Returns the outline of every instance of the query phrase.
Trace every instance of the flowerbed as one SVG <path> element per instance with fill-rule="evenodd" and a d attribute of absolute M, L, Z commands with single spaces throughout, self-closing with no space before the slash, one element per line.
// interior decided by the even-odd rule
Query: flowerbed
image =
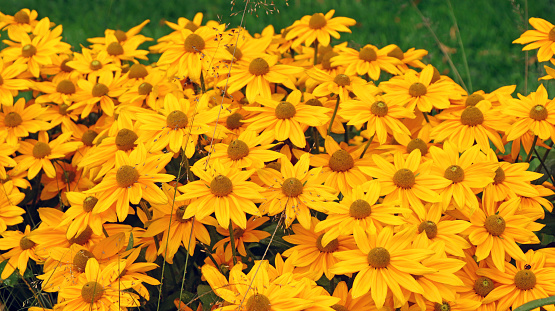
<path fill-rule="evenodd" d="M 380 49 L 370 44 L 355 49 L 344 43 L 330 45 L 331 37 L 339 39 L 356 21 L 345 17 L 334 17 L 334 11 L 305 16 L 279 32 L 269 25 L 259 35 L 212 21 L 204 23 L 200 12 L 192 21 L 181 17 L 176 23 L 166 22 L 174 31 L 143 51 L 139 45 L 154 40 L 139 34 L 148 20 L 127 31 L 107 29 L 104 37 L 87 39 L 92 44 L 75 53 L 62 39 L 62 27 L 26 8 L 12 15 L 0 14 L 0 24 L 7 47 L 0 52 L 0 177 L 3 190 L 0 195 L 1 273 L 7 308 L 31 307 L 35 310 L 116 310 L 136 307 L 150 310 L 197 309 L 265 311 L 276 310 L 513 310 L 527 302 L 555 295 L 555 269 L 552 220 L 553 177 L 547 164 L 555 136 L 555 104 L 542 84 L 534 93 L 514 96 L 515 86 L 503 86 L 491 92 L 471 92 L 422 60 L 428 51 L 412 48 L 406 51 L 393 44 Z M 529 22 L 534 28 L 513 42 L 538 51 L 538 61 L 553 61 L 554 25 L 533 17 Z M 555 71 L 546 65 L 546 80 L 555 77 Z M 152 54 L 160 54 L 156 63 L 148 63 Z"/>

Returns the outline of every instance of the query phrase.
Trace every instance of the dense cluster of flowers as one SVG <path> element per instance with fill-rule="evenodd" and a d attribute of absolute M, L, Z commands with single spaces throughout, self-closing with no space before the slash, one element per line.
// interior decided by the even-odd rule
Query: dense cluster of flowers
<path fill-rule="evenodd" d="M 171 265 L 180 250 L 190 256 L 202 254 L 202 263 L 183 269 L 195 269 L 221 300 L 212 309 L 258 311 L 287 310 L 509 310 L 531 300 L 555 295 L 554 249 L 522 247 L 540 243 L 537 233 L 545 226 L 537 221 L 554 208 L 546 197 L 554 195 L 552 182 L 537 183 L 545 175 L 529 169 L 533 155 L 543 163 L 555 139 L 555 104 L 543 86 L 529 94 L 514 96 L 515 86 L 504 86 L 491 92 L 469 92 L 422 60 L 428 51 L 411 48 L 405 52 L 395 45 L 379 48 L 370 44 L 356 48 L 331 42 L 356 23 L 352 18 L 334 17 L 334 11 L 306 16 L 277 33 L 271 25 L 255 35 L 242 28 L 230 29 L 215 21 L 204 22 L 200 12 L 192 21 L 181 17 L 177 23 L 166 22 L 173 32 L 158 39 L 148 52 L 138 47 L 151 39 L 139 34 L 148 21 L 126 31 L 106 29 L 104 37 L 87 39 L 92 44 L 75 53 L 62 39 L 62 27 L 26 8 L 11 16 L 0 13 L 0 26 L 6 47 L 0 51 L 0 217 L 2 280 L 15 273 L 23 276 L 31 260 L 41 271 L 39 289 L 57 299 L 49 307 L 36 298 L 33 306 L 58 310 L 111 310 L 142 306 L 150 299 L 149 286 L 161 283 L 146 272 L 159 268 L 160 257 Z M 529 21 L 536 29 L 524 33 L 515 43 L 530 43 L 525 49 L 539 48 L 538 60 L 553 62 L 554 25 L 534 17 Z M 267 245 L 272 252 L 254 253 L 252 248 Z M 276 232 L 284 233 L 280 245 L 273 244 Z M 160 54 L 157 62 L 146 64 L 150 54 Z M 179 310 L 189 310 L 185 303 L 178 300 Z"/>

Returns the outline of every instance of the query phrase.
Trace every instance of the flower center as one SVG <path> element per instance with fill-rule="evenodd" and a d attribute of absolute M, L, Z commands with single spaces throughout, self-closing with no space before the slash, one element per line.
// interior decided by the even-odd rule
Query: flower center
<path fill-rule="evenodd" d="M 185 212 L 187 205 L 181 205 L 176 211 L 175 216 L 175 220 L 176 220 L 181 223 L 184 223 L 188 221 L 188 219 L 184 219 L 183 216 Z"/>
<path fill-rule="evenodd" d="M 130 187 L 132 185 L 136 182 L 138 181 L 139 177 L 140 176 L 138 172 L 133 166 L 128 165 L 124 165 L 120 167 L 119 167 L 116 173 L 116 181 L 119 187 L 124 188 Z"/>
<path fill-rule="evenodd" d="M 88 242 L 93 233 L 92 229 L 87 225 L 84 231 L 83 231 L 78 235 L 68 240 L 68 241 L 70 244 L 74 244 L 83 245 Z"/>
<path fill-rule="evenodd" d="M 551 41 L 555 41 L 555 27 L 554 27 L 549 31 L 548 36 L 549 40 Z"/>
<path fill-rule="evenodd" d="M 127 151 L 133 149 L 135 146 L 135 142 L 138 138 L 137 134 L 133 131 L 128 129 L 122 129 L 118 131 L 118 132 L 115 139 L 115 143 L 118 149 L 123 151 Z"/>
<path fill-rule="evenodd" d="M 90 69 L 95 71 L 101 69 L 103 66 L 101 62 L 97 60 L 94 60 L 90 62 L 89 67 Z"/>
<path fill-rule="evenodd" d="M 87 250 L 83 249 L 78 251 L 75 255 L 73 259 L 73 265 L 75 269 L 79 272 L 84 272 L 85 270 L 87 261 L 91 258 L 95 258 L 94 254 Z"/>
<path fill-rule="evenodd" d="M 21 10 L 14 14 L 14 20 L 16 23 L 25 24 L 29 24 L 30 20 L 30 18 L 28 14 L 22 10 Z"/>
<path fill-rule="evenodd" d="M 254 294 L 248 299 L 246 303 L 246 307 L 247 311 L 268 311 L 272 310 L 270 300 L 264 295 L 260 294 Z"/>
<path fill-rule="evenodd" d="M 327 21 L 325 17 L 322 13 L 314 13 L 311 17 L 308 24 L 311 29 L 319 29 L 324 27 L 327 25 Z"/>
<path fill-rule="evenodd" d="M 119 29 L 115 31 L 114 35 L 118 41 L 119 42 L 121 42 L 127 40 L 127 36 L 125 32 Z"/>
<path fill-rule="evenodd" d="M 130 79 L 137 79 L 146 77 L 148 74 L 148 72 L 144 65 L 143 65 L 139 63 L 136 63 L 132 65 L 129 70 L 129 75 L 128 75 Z"/>
<path fill-rule="evenodd" d="M 329 163 L 329 167 L 334 171 L 338 172 L 342 172 L 347 171 L 354 167 L 354 160 L 350 154 L 346 151 L 342 149 L 338 149 L 340 150 L 335 151 L 330 158 Z"/>
<path fill-rule="evenodd" d="M 332 309 L 336 311 L 349 311 L 345 306 L 338 304 L 334 304 L 336 305 L 332 305 L 331 308 Z"/>
<path fill-rule="evenodd" d="M 339 55 L 340 54 L 331 50 L 323 54 L 322 58 L 321 63 L 323 69 L 329 70 L 337 66 L 331 66 L 331 58 L 332 58 Z"/>
<path fill-rule="evenodd" d="M 289 119 L 295 116 L 296 112 L 296 109 L 294 105 L 289 102 L 283 101 L 276 106 L 275 111 L 275 116 L 279 119 Z"/>
<path fill-rule="evenodd" d="M 42 142 L 38 142 L 34 145 L 33 150 L 33 156 L 38 159 L 41 159 L 51 154 L 51 147 L 46 143 Z"/>
<path fill-rule="evenodd" d="M 58 93 L 67 94 L 72 94 L 76 92 L 76 90 L 75 86 L 73 82 L 67 79 L 64 79 L 57 84 L 56 90 Z"/>
<path fill-rule="evenodd" d="M 233 188 L 233 185 L 231 180 L 226 176 L 222 175 L 218 175 L 211 181 L 210 185 L 210 189 L 213 195 L 220 197 L 223 197 L 228 195 L 232 192 Z"/>
<path fill-rule="evenodd" d="M 4 82 L 3 78 L 0 74 L 0 84 L 1 86 Z"/>
<path fill-rule="evenodd" d="M 414 138 L 416 139 L 412 139 L 407 145 L 407 152 L 410 154 L 413 150 L 418 149 L 421 151 L 421 155 L 423 156 L 427 154 L 428 152 L 428 147 L 426 143 L 426 142 L 419 138 Z"/>
<path fill-rule="evenodd" d="M 505 179 L 506 177 L 504 171 L 501 167 L 498 167 L 496 171 L 495 170 L 494 183 L 496 185 L 502 183 Z"/>
<path fill-rule="evenodd" d="M 317 239 L 316 242 L 316 246 L 320 252 L 324 252 L 329 253 L 334 252 L 339 248 L 339 244 L 338 239 L 334 239 L 331 241 L 325 246 L 322 245 L 322 239 L 324 235 L 325 234 L 321 234 Z"/>
<path fill-rule="evenodd" d="M 359 55 L 359 57 L 360 59 L 365 61 L 370 62 L 377 60 L 377 55 L 376 51 L 372 48 L 367 46 L 360 50 Z"/>
<path fill-rule="evenodd" d="M 279 172 L 281 171 L 281 163 L 279 162 L 271 162 L 265 165 L 267 166 L 264 167 L 268 168 L 273 169 Z"/>
<path fill-rule="evenodd" d="M 433 75 L 430 83 L 434 83 L 439 80 L 441 79 L 441 75 L 437 68 L 435 67 L 433 67 Z"/>
<path fill-rule="evenodd" d="M 445 178 L 450 180 L 454 183 L 457 183 L 463 181 L 465 176 L 464 171 L 460 166 L 456 165 L 451 165 L 445 170 L 444 175 Z"/>
<path fill-rule="evenodd" d="M 67 115 L 68 111 L 67 110 L 69 107 L 69 105 L 65 104 L 63 104 L 59 106 L 59 113 L 62 115 Z"/>
<path fill-rule="evenodd" d="M 409 88 L 409 94 L 413 97 L 418 97 L 423 96 L 427 94 L 427 87 L 423 84 L 419 82 L 415 82 L 417 83 L 413 83 Z"/>
<path fill-rule="evenodd" d="M 387 56 L 396 58 L 400 60 L 403 60 L 404 58 L 404 54 L 402 50 L 397 46 L 387 54 Z"/>
<path fill-rule="evenodd" d="M 187 115 L 183 112 L 179 110 L 174 110 L 176 111 L 173 111 L 169 114 L 168 115 L 166 119 L 167 126 L 172 129 L 184 128 L 186 127 L 188 123 L 188 119 Z"/>
<path fill-rule="evenodd" d="M 88 130 L 83 134 L 82 138 L 82 142 L 87 146 L 93 146 L 93 142 L 94 140 L 98 135 L 98 133 L 93 130 Z"/>
<path fill-rule="evenodd" d="M 367 258 L 369 265 L 375 268 L 385 268 L 390 262 L 390 254 L 387 249 L 386 249 L 382 247 L 375 247 L 368 253 Z"/>
<path fill-rule="evenodd" d="M 412 187 L 415 183 L 415 177 L 414 173 L 410 170 L 405 168 L 399 170 L 395 173 L 393 177 L 393 181 L 396 186 L 401 188 L 408 189 Z"/>
<path fill-rule="evenodd" d="M 242 52 L 239 47 L 236 47 L 232 45 L 230 45 L 226 48 L 229 53 L 234 56 L 234 57 L 237 61 L 241 59 L 243 55 Z"/>
<path fill-rule="evenodd" d="M 35 46 L 31 44 L 28 44 L 22 47 L 22 56 L 27 58 L 31 57 L 37 53 L 37 50 Z"/>
<path fill-rule="evenodd" d="M 232 130 L 240 128 L 243 124 L 241 121 L 243 118 L 243 116 L 239 113 L 235 112 L 227 117 L 226 122 L 226 126 L 227 128 Z"/>
<path fill-rule="evenodd" d="M 95 205 L 97 204 L 98 200 L 97 198 L 92 196 L 87 196 L 83 201 L 83 211 L 87 213 L 91 212 L 94 208 Z"/>
<path fill-rule="evenodd" d="M 477 104 L 481 101 L 485 99 L 483 96 L 477 93 L 473 93 L 466 98 L 465 105 L 467 107 L 471 106 L 475 106 Z"/>
<path fill-rule="evenodd" d="M 418 228 L 419 233 L 421 233 L 425 231 L 428 238 L 428 239 L 432 239 L 436 237 L 437 235 L 437 225 L 432 221 L 429 220 L 421 222 Z"/>
<path fill-rule="evenodd" d="M 492 280 L 487 277 L 482 276 L 477 279 L 474 283 L 474 287 L 473 287 L 476 293 L 482 297 L 484 297 L 488 295 L 494 288 L 494 284 Z"/>
<path fill-rule="evenodd" d="M 506 227 L 506 223 L 504 219 L 501 216 L 497 215 L 491 215 L 486 218 L 484 225 L 485 228 L 491 235 L 496 236 L 500 236 L 504 231 Z"/>
<path fill-rule="evenodd" d="M 356 219 L 363 219 L 371 215 L 371 206 L 367 201 L 360 199 L 356 199 L 351 205 L 349 209 L 350 216 Z"/>
<path fill-rule="evenodd" d="M 258 76 L 267 74 L 270 70 L 269 65 L 265 59 L 261 58 L 256 58 L 250 62 L 249 67 L 249 72 L 253 75 L 254 75 Z"/>
<path fill-rule="evenodd" d="M 92 96 L 95 97 L 100 97 L 105 95 L 109 92 L 109 88 L 106 85 L 101 83 L 98 83 L 93 87 L 92 92 Z"/>
<path fill-rule="evenodd" d="M 62 178 L 65 183 L 68 184 L 69 184 L 75 180 L 76 174 L 74 171 L 64 171 L 63 174 Z"/>
<path fill-rule="evenodd" d="M 445 302 L 441 304 L 437 303 L 434 304 L 434 311 L 449 311 L 451 310 L 450 305 L 446 302 Z"/>
<path fill-rule="evenodd" d="M 6 127 L 15 127 L 21 124 L 22 123 L 22 119 L 20 115 L 16 112 L 10 112 L 6 114 L 4 119 L 4 123 Z"/>
<path fill-rule="evenodd" d="M 107 48 L 107 53 L 112 56 L 116 56 L 124 54 L 124 50 L 122 46 L 119 42 L 113 42 L 109 44 Z"/>
<path fill-rule="evenodd" d="M 35 242 L 34 242 L 27 237 L 28 236 L 24 236 L 20 239 L 20 243 L 19 244 L 21 249 L 24 250 L 31 249 L 34 245 L 35 247 Z"/>
<path fill-rule="evenodd" d="M 204 39 L 200 36 L 196 34 L 192 33 L 186 38 L 184 44 L 184 48 L 187 52 L 192 53 L 197 53 L 201 51 L 205 48 L 205 43 Z"/>
<path fill-rule="evenodd" d="M 484 116 L 480 109 L 474 106 L 468 106 L 468 107 L 464 109 L 461 115 L 461 122 L 463 125 L 474 126 L 478 125 L 483 123 L 484 119 Z"/>
<path fill-rule="evenodd" d="M 153 87 L 153 85 L 147 82 L 143 82 L 143 83 L 139 85 L 138 90 L 138 94 L 141 95 L 147 95 L 152 91 Z"/>
<path fill-rule="evenodd" d="M 81 295 L 83 299 L 87 304 L 95 302 L 99 300 L 102 296 L 104 292 L 104 289 L 102 285 L 94 281 L 90 281 L 83 285 L 81 292 Z"/>
<path fill-rule="evenodd" d="M 245 230 L 239 227 L 235 228 L 234 227 L 233 233 L 234 239 L 238 239 L 243 236 L 243 235 L 245 232 Z"/>
<path fill-rule="evenodd" d="M 73 59 L 73 57 L 69 57 L 62 61 L 62 62 L 60 66 L 61 70 L 65 72 L 72 72 L 74 69 L 66 64 Z"/>
<path fill-rule="evenodd" d="M 377 101 L 372 104 L 370 109 L 372 114 L 373 114 L 379 117 L 383 117 L 387 115 L 388 113 L 388 106 L 385 102 L 381 101 Z"/>
<path fill-rule="evenodd" d="M 229 157 L 230 158 L 235 161 L 241 159 L 249 154 L 250 151 L 248 145 L 244 142 L 240 140 L 233 140 L 229 145 L 227 149 L 227 153 Z"/>
<path fill-rule="evenodd" d="M 323 105 L 321 101 L 316 98 L 312 98 L 305 102 L 305 105 L 321 107 L 323 107 Z"/>
<path fill-rule="evenodd" d="M 339 86 L 342 87 L 350 85 L 351 82 L 349 77 L 347 75 L 343 74 L 339 74 L 334 78 L 334 82 Z"/>
<path fill-rule="evenodd" d="M 290 197 L 296 197 L 303 193 L 303 187 L 304 187 L 300 180 L 294 177 L 285 180 L 282 185 L 282 193 L 287 196 Z"/>
<path fill-rule="evenodd" d="M 536 105 L 531 109 L 529 114 L 530 118 L 535 119 L 533 120 L 540 121 L 545 120 L 548 116 L 548 112 L 544 105 Z"/>
<path fill-rule="evenodd" d="M 535 275 L 532 271 L 528 270 L 521 270 L 516 273 L 514 277 L 514 282 L 516 287 L 522 290 L 528 290 L 533 288 L 536 284 L 536 277 Z"/>

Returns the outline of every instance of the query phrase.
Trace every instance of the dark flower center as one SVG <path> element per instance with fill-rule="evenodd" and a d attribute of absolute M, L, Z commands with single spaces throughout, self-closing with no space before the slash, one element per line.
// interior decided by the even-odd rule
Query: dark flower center
<path fill-rule="evenodd" d="M 474 106 L 468 106 L 468 107 L 464 109 L 461 115 L 461 122 L 463 125 L 474 126 L 482 124 L 484 121 L 484 116 L 481 110 L 478 108 Z"/>
<path fill-rule="evenodd" d="M 334 78 L 334 82 L 339 86 L 342 87 L 350 85 L 351 82 L 349 76 L 348 76 L 344 74 L 339 74 Z"/>
<path fill-rule="evenodd" d="M 465 176 L 464 171 L 460 166 L 456 165 L 451 165 L 445 170 L 444 175 L 445 178 L 450 180 L 454 183 L 457 183 L 463 181 Z"/>
<path fill-rule="evenodd" d="M 367 256 L 367 258 L 369 265 L 375 268 L 383 268 L 387 267 L 390 262 L 390 254 L 388 250 L 382 247 L 376 247 L 372 249 L 371 249 Z"/>
<path fill-rule="evenodd" d="M 92 229 L 87 225 L 85 229 L 78 235 L 68 240 L 68 241 L 70 244 L 74 244 L 83 245 L 88 242 L 91 237 L 93 233 Z"/>
<path fill-rule="evenodd" d="M 270 70 L 269 65 L 265 59 L 261 58 L 256 58 L 250 62 L 249 67 L 249 72 L 254 75 L 258 76 L 267 74 Z"/>
<path fill-rule="evenodd" d="M 432 239 L 436 237 L 437 235 L 437 224 L 432 221 L 429 220 L 421 222 L 418 228 L 419 233 L 421 233 L 425 231 L 428 238 L 428 239 Z"/>
<path fill-rule="evenodd" d="M 371 206 L 367 201 L 360 199 L 356 199 L 351 205 L 349 210 L 350 216 L 356 219 L 363 219 L 371 215 L 372 209 L 371 210 Z"/>
<path fill-rule="evenodd" d="M 378 57 L 376 52 L 373 48 L 366 46 L 368 47 L 365 47 L 359 51 L 359 57 L 360 59 L 365 61 L 370 62 L 377 60 L 377 56 Z"/>
<path fill-rule="evenodd" d="M 379 117 L 383 117 L 387 115 L 388 113 L 388 106 L 385 102 L 381 101 L 377 101 L 372 104 L 370 109 L 372 114 L 373 114 Z"/>
<path fill-rule="evenodd" d="M 309 21 L 309 27 L 312 29 L 319 29 L 324 27 L 327 25 L 327 21 L 325 17 L 322 13 L 314 13 L 311 17 Z"/>
<path fill-rule="evenodd" d="M 98 201 L 97 197 L 89 196 L 85 198 L 83 202 L 83 211 L 88 213 L 92 211 L 97 203 Z"/>
<path fill-rule="evenodd" d="M 4 123 L 6 127 L 15 127 L 21 124 L 22 122 L 22 117 L 16 112 L 10 112 L 6 114 L 4 119 Z"/>
<path fill-rule="evenodd" d="M 21 10 L 14 14 L 14 20 L 16 23 L 25 24 L 29 24 L 30 20 L 30 18 L 28 14 L 25 11 Z"/>
<path fill-rule="evenodd" d="M 133 131 L 128 129 L 122 129 L 118 131 L 118 132 L 115 139 L 115 143 L 118 149 L 123 151 L 127 151 L 133 149 L 135 146 L 135 142 L 138 138 L 137 134 Z"/>
<path fill-rule="evenodd" d="M 133 166 L 128 165 L 124 165 L 120 167 L 119 167 L 116 173 L 116 181 L 119 187 L 124 188 L 130 187 L 131 186 L 136 182 L 137 182 L 140 176 L 138 172 Z"/>
<path fill-rule="evenodd" d="M 296 197 L 302 194 L 304 186 L 303 185 L 299 179 L 293 177 L 287 179 L 283 182 L 282 189 L 282 193 L 287 196 L 290 197 Z"/>
<path fill-rule="evenodd" d="M 347 171 L 354 167 L 354 160 L 352 156 L 346 151 L 342 149 L 338 149 L 340 150 L 335 151 L 330 158 L 329 163 L 329 165 L 330 169 L 336 172 L 342 172 Z"/>
<path fill-rule="evenodd" d="M 102 296 L 104 292 L 104 289 L 102 285 L 94 281 L 90 281 L 83 285 L 81 292 L 81 295 L 83 299 L 87 304 L 91 304 L 99 300 Z"/>
<path fill-rule="evenodd" d="M 179 110 L 174 110 L 176 111 L 173 111 L 169 114 L 168 115 L 166 119 L 167 126 L 172 129 L 184 128 L 186 127 L 188 123 L 188 119 L 187 115 L 183 112 Z"/>
<path fill-rule="evenodd" d="M 119 29 L 115 31 L 114 35 L 118 41 L 119 42 L 121 42 L 127 40 L 127 36 L 125 32 Z"/>
<path fill-rule="evenodd" d="M 93 146 L 93 142 L 94 140 L 98 135 L 98 133 L 93 130 L 88 130 L 83 134 L 82 138 L 82 142 L 87 146 Z"/>
<path fill-rule="evenodd" d="M 419 82 L 415 82 L 417 83 L 413 83 L 409 88 L 409 94 L 413 97 L 418 97 L 423 96 L 427 94 L 427 87 L 423 84 Z"/>
<path fill-rule="evenodd" d="M 152 91 L 153 87 L 153 85 L 147 82 L 143 82 L 143 83 L 139 85 L 138 90 L 138 94 L 141 95 L 147 95 Z"/>
<path fill-rule="evenodd" d="M 500 236 L 504 231 L 506 227 L 506 223 L 502 216 L 496 215 L 491 215 L 486 218 L 484 225 L 485 228 L 491 235 L 496 236 Z"/>
<path fill-rule="evenodd" d="M 72 94 L 76 92 L 76 89 L 74 84 L 71 80 L 65 79 L 61 81 L 60 81 L 57 86 L 56 89 L 57 92 L 64 94 Z"/>
<path fill-rule="evenodd" d="M 240 113 L 235 112 L 227 117 L 226 122 L 226 127 L 231 130 L 239 128 L 244 124 L 240 121 L 244 118 L 243 117 Z"/>
<path fill-rule="evenodd" d="M 97 60 L 93 60 L 89 65 L 89 68 L 94 71 L 101 69 L 103 66 L 101 62 Z"/>
<path fill-rule="evenodd" d="M 498 167 L 495 172 L 494 180 L 494 184 L 496 185 L 501 183 L 505 180 L 506 176 L 504 170 L 500 167 Z"/>
<path fill-rule="evenodd" d="M 465 105 L 467 107 L 471 106 L 475 106 L 477 104 L 481 101 L 485 99 L 482 95 L 477 93 L 473 93 L 466 98 Z"/>
<path fill-rule="evenodd" d="M 184 46 L 185 50 L 190 53 L 197 53 L 201 51 L 205 48 L 205 43 L 204 39 L 200 36 L 196 34 L 192 33 L 193 34 L 188 35 L 186 39 L 185 38 Z"/>
<path fill-rule="evenodd" d="M 322 245 L 322 239 L 324 235 L 325 234 L 321 234 L 317 239 L 316 242 L 316 246 L 320 252 L 324 252 L 329 253 L 334 252 L 339 248 L 339 244 L 338 239 L 334 239 L 331 241 L 325 246 Z"/>
<path fill-rule="evenodd" d="M 531 109 L 529 114 L 530 118 L 531 118 L 537 121 L 541 121 L 547 119 L 548 115 L 548 112 L 544 105 L 536 105 Z"/>
<path fill-rule="evenodd" d="M 410 154 L 413 150 L 418 149 L 421 151 L 421 155 L 423 156 L 427 154 L 428 152 L 428 148 L 427 143 L 423 140 L 419 138 L 414 138 L 416 139 L 412 139 L 407 145 L 407 152 Z"/>
<path fill-rule="evenodd" d="M 393 181 L 396 186 L 401 188 L 408 189 L 412 187 L 415 183 L 415 177 L 414 173 L 410 170 L 405 168 L 399 170 L 395 173 L 393 177 Z"/>
<path fill-rule="evenodd" d="M 137 79 L 146 77 L 148 74 L 148 72 L 145 66 L 139 63 L 136 63 L 132 65 L 129 70 L 129 78 L 133 79 Z"/>
<path fill-rule="evenodd" d="M 404 58 L 404 54 L 402 50 L 397 46 L 387 54 L 387 56 L 392 57 L 394 57 L 400 60 L 403 60 Z"/>
<path fill-rule="evenodd" d="M 517 272 L 514 277 L 514 282 L 516 287 L 522 290 L 528 290 L 533 288 L 536 284 L 536 277 L 534 273 L 534 272 L 525 269 Z"/>
<path fill-rule="evenodd" d="M 494 284 L 492 280 L 490 278 L 482 276 L 483 277 L 479 277 L 474 283 L 473 287 L 477 295 L 479 295 L 483 297 L 487 296 L 494 288 Z"/>
<path fill-rule="evenodd" d="M 33 150 L 33 156 L 38 159 L 41 159 L 51 154 L 51 147 L 46 143 L 42 142 L 38 142 L 34 145 Z"/>
<path fill-rule="evenodd" d="M 275 111 L 275 116 L 279 119 L 289 119 L 295 116 L 296 112 L 296 109 L 294 105 L 289 102 L 283 101 L 276 106 Z"/>
<path fill-rule="evenodd" d="M 268 311 L 272 310 L 270 300 L 264 295 L 260 294 L 254 294 L 248 299 L 246 303 L 246 307 L 247 311 Z"/>
<path fill-rule="evenodd" d="M 36 243 L 31 240 L 26 236 L 24 236 L 20 239 L 20 243 L 19 244 L 21 249 L 24 250 L 31 249 Z"/>
<path fill-rule="evenodd" d="M 233 188 L 233 185 L 231 180 L 226 176 L 222 175 L 218 175 L 211 181 L 210 185 L 210 189 L 212 194 L 219 197 L 223 197 L 228 195 L 232 192 Z"/>
<path fill-rule="evenodd" d="M 109 88 L 106 85 L 101 83 L 98 83 L 93 87 L 92 92 L 92 96 L 95 97 L 100 97 L 105 95 L 109 92 Z"/>
<path fill-rule="evenodd" d="M 122 46 L 119 42 L 113 42 L 109 44 L 107 48 L 107 53 L 112 56 L 116 56 L 124 54 L 124 50 Z"/>
<path fill-rule="evenodd" d="M 37 53 L 37 50 L 35 46 L 31 44 L 28 44 L 22 47 L 22 56 L 27 58 L 31 57 Z"/>
<path fill-rule="evenodd" d="M 83 249 L 78 251 L 75 255 L 73 259 L 73 265 L 75 269 L 79 272 L 84 272 L 85 270 L 87 261 L 91 258 L 95 258 L 94 254 L 87 250 Z"/>
<path fill-rule="evenodd" d="M 228 145 L 227 152 L 229 158 L 235 161 L 243 158 L 249 154 L 250 150 L 248 146 L 244 141 L 238 140 L 234 140 Z"/>

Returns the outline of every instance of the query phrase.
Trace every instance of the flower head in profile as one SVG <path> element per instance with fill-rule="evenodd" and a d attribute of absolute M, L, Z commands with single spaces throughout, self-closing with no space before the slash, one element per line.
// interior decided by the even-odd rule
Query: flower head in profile
<path fill-rule="evenodd" d="M 293 40 L 292 48 L 294 48 L 303 43 L 307 46 L 310 46 L 315 41 L 325 46 L 329 45 L 331 40 L 330 36 L 339 40 L 340 36 L 338 32 L 345 32 L 352 33 L 348 26 L 353 26 L 357 22 L 353 19 L 344 17 L 333 17 L 335 10 L 330 10 L 327 14 L 315 13 L 311 16 L 307 15 L 296 21 L 291 26 L 287 28 L 287 32 L 285 36 L 285 40 Z"/>
<path fill-rule="evenodd" d="M 384 48 L 380 49 L 372 45 L 368 44 L 363 47 L 358 51 L 349 47 L 345 47 L 340 50 L 339 55 L 332 58 L 331 61 L 333 66 L 342 66 L 346 67 L 345 74 L 350 75 L 355 73 L 360 76 L 364 75 L 368 75 L 371 79 L 375 81 L 379 79 L 382 70 L 395 75 L 401 74 L 397 67 L 403 64 L 398 58 L 388 55 L 388 49 Z"/>
<path fill-rule="evenodd" d="M 555 38 L 555 26 L 544 19 L 532 17 L 529 20 L 530 25 L 535 29 L 525 31 L 520 37 L 511 43 L 524 44 L 528 44 L 522 48 L 524 50 L 531 50 L 539 48 L 537 56 L 538 57 L 538 61 L 543 62 L 550 60 L 554 56 Z"/>
<path fill-rule="evenodd" d="M 31 10 L 24 8 L 17 12 L 12 16 L 4 14 L 0 12 L 0 30 L 7 30 L 9 37 L 17 36 L 17 33 L 30 33 L 36 26 L 38 22 L 37 18 L 38 14 L 36 10 Z"/>
<path fill-rule="evenodd" d="M 233 232 L 234 244 L 238 253 L 242 256 L 247 256 L 245 245 L 249 246 L 244 242 L 253 243 L 257 243 L 270 236 L 270 233 L 260 230 L 255 230 L 259 227 L 265 224 L 270 218 L 268 217 L 259 217 L 251 216 L 247 221 L 247 225 L 245 229 L 243 229 L 236 225 L 233 225 Z M 225 246 L 224 255 L 226 261 L 231 261 L 233 252 L 231 247 L 230 238 L 230 232 L 228 228 L 224 228 L 217 226 L 216 231 L 226 238 L 221 239 L 214 245 L 213 249 L 224 248 Z"/>

